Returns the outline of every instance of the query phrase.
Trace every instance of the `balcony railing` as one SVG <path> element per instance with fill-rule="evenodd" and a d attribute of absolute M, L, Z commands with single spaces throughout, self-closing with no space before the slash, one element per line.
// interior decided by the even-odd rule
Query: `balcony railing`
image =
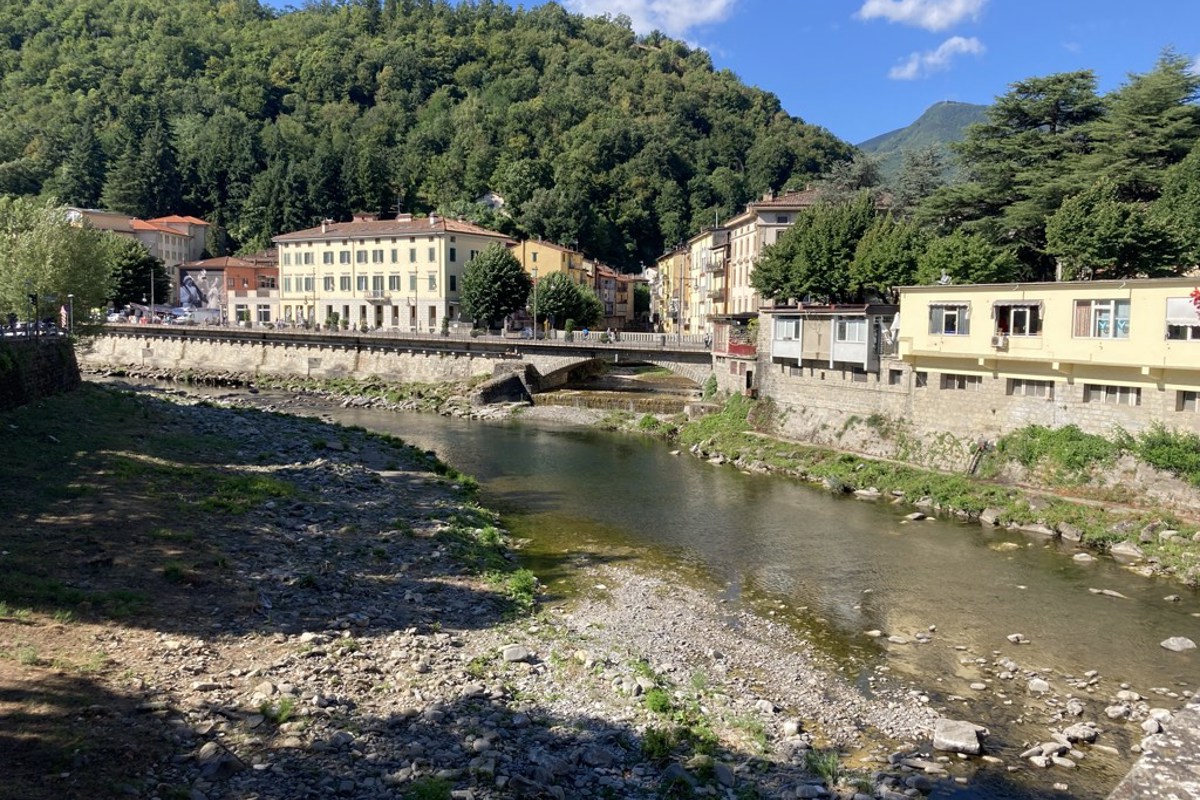
<path fill-rule="evenodd" d="M 369 290 L 364 292 L 365 299 L 369 301 L 385 301 L 391 298 L 390 292 L 383 290 Z"/>

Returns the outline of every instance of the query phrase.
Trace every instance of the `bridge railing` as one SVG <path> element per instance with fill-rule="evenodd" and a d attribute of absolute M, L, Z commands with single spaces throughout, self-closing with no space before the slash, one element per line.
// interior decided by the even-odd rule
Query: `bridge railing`
<path fill-rule="evenodd" d="M 356 329 L 334 330 L 282 323 L 270 325 L 232 326 L 202 324 L 198 325 L 153 325 L 158 331 L 169 331 L 173 329 L 209 330 L 216 329 L 256 331 L 260 333 L 268 330 L 275 334 L 316 334 L 341 337 L 396 338 L 436 341 L 454 340 L 461 341 L 510 341 L 515 344 L 532 342 L 529 336 L 518 331 L 499 333 L 490 332 L 474 334 L 468 329 L 452 329 L 448 332 L 417 330 L 407 327 L 381 327 L 364 332 Z M 618 332 L 615 341 L 601 341 L 606 334 L 600 331 L 590 331 L 586 337 L 578 330 L 573 332 L 572 339 L 568 341 L 564 331 L 552 330 L 545 334 L 538 333 L 537 345 L 576 347 L 581 345 L 603 348 L 635 348 L 678 349 L 704 351 L 709 349 L 709 343 L 705 334 L 670 334 L 639 332 Z M 132 327 L 121 323 L 109 323 L 113 327 Z"/>

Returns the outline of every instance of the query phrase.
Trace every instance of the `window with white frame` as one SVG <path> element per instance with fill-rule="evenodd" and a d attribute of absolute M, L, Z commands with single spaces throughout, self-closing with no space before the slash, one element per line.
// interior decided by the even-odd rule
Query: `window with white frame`
<path fill-rule="evenodd" d="M 1191 297 L 1166 298 L 1166 339 L 1178 341 L 1200 341 L 1200 314 Z"/>
<path fill-rule="evenodd" d="M 774 324 L 774 339 L 779 340 L 788 341 L 799 340 L 801 336 L 801 320 L 798 318 L 776 318 Z"/>
<path fill-rule="evenodd" d="M 1200 392 L 1193 390 L 1180 390 L 1176 392 L 1176 410 L 1195 413 L 1200 411 Z"/>
<path fill-rule="evenodd" d="M 1054 382 L 1046 380 L 1024 379 L 1008 379 L 1007 394 L 1011 396 L 1034 397 L 1050 400 L 1054 400 Z"/>
<path fill-rule="evenodd" d="M 311 251 L 307 251 L 302 254 L 303 256 L 303 265 L 310 266 L 314 263 L 313 258 L 313 254 Z"/>
<path fill-rule="evenodd" d="M 334 262 L 334 253 L 331 251 L 324 251 L 322 254 L 322 261 L 323 265 L 332 265 Z"/>
<path fill-rule="evenodd" d="M 1042 303 L 996 303 L 995 308 L 996 327 L 994 332 L 998 335 L 1009 336 L 1040 336 L 1042 332 Z"/>
<path fill-rule="evenodd" d="M 396 274 L 390 274 L 388 277 L 388 291 L 399 291 L 401 287 L 400 282 L 400 275 Z"/>
<path fill-rule="evenodd" d="M 835 329 L 835 341 L 845 343 L 865 343 L 867 338 L 867 319 L 837 319 Z"/>
<path fill-rule="evenodd" d="M 432 291 L 437 289 L 436 273 L 430 272 L 428 275 L 428 289 Z"/>
<path fill-rule="evenodd" d="M 283 280 L 283 286 L 284 292 L 290 293 L 292 290 L 292 278 L 286 275 Z"/>
<path fill-rule="evenodd" d="M 350 291 L 351 285 L 351 275 L 341 275 L 339 278 L 339 290 L 345 292 Z"/>
<path fill-rule="evenodd" d="M 335 284 L 335 280 L 333 276 L 325 276 L 323 279 L 323 285 L 324 291 L 329 292 L 333 291 Z"/>
<path fill-rule="evenodd" d="M 349 250 L 340 250 L 339 253 L 339 264 L 351 264 L 351 255 Z"/>
<path fill-rule="evenodd" d="M 371 279 L 372 285 L 372 290 L 378 292 L 382 292 L 384 284 L 384 275 L 373 275 Z"/>
<path fill-rule="evenodd" d="M 384 263 L 384 249 L 375 249 L 371 251 L 371 259 L 372 263 Z"/>
<path fill-rule="evenodd" d="M 935 335 L 969 335 L 969 304 L 931 304 L 929 310 L 929 333 Z"/>
<path fill-rule="evenodd" d="M 282 256 L 282 262 L 283 266 L 291 266 L 292 260 L 290 252 L 284 252 Z"/>
<path fill-rule="evenodd" d="M 271 306 L 267 304 L 258 304 L 256 307 L 256 318 L 258 323 L 267 323 L 271 321 L 270 312 Z"/>
<path fill-rule="evenodd" d="M 365 275 L 357 275 L 356 278 L 356 289 L 361 292 L 367 290 L 368 282 L 368 277 Z"/>
<path fill-rule="evenodd" d="M 359 250 L 355 252 L 355 262 L 359 264 L 363 264 L 367 263 L 368 257 L 368 250 Z"/>
<path fill-rule="evenodd" d="M 1134 406 L 1140 406 L 1141 390 L 1137 387 L 1091 384 L 1084 384 L 1084 403 L 1097 403 Z"/>
<path fill-rule="evenodd" d="M 1076 300 L 1074 308 L 1074 326 L 1073 335 L 1078 338 L 1128 339 L 1130 330 L 1130 300 L 1112 299 L 1114 300 Z"/>

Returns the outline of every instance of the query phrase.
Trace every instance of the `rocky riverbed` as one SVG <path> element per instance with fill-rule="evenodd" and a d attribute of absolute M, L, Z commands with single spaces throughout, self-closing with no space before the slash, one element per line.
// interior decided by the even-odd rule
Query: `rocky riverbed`
<path fill-rule="evenodd" d="M 951 726 L 929 707 L 951 708 L 964 698 L 934 700 L 878 672 L 867 691 L 850 683 L 785 625 L 725 607 L 671 577 L 583 559 L 571 565 L 586 591 L 569 603 L 549 602 L 533 618 L 511 618 L 498 587 L 465 570 L 447 540 L 466 501 L 421 461 L 401 469 L 373 438 L 340 431 L 319 443 L 304 421 L 255 414 L 253 424 L 233 427 L 251 443 L 240 455 L 258 462 L 319 452 L 323 463 L 304 478 L 305 493 L 320 492 L 332 506 L 326 512 L 302 504 L 264 508 L 257 524 L 262 564 L 245 574 L 250 583 L 271 575 L 289 588 L 276 598 L 267 589 L 254 611 L 272 619 L 272 630 L 225 642 L 222 623 L 192 640 L 169 638 L 141 645 L 152 667 L 134 686 L 168 723 L 176 745 L 168 784 L 208 796 L 395 796 L 432 786 L 463 797 L 552 796 L 650 797 L 675 784 L 719 796 L 807 797 L 830 792 L 895 797 L 968 781 L 980 763 L 1007 770 L 1049 769 L 1055 789 L 1073 792 L 1079 767 L 1125 761 L 1137 737 L 1166 725 L 1187 688 L 1153 688 L 1158 704 L 1097 674 L 1057 675 L 997 654 L 988 659 L 964 652 L 962 664 L 979 675 L 977 691 L 999 703 L 1022 702 L 1045 735 L 999 750 L 967 722 Z M 303 395 L 269 397 L 238 391 L 217 402 L 311 413 L 322 401 Z M 583 422 L 595 419 L 594 411 L 546 408 L 521 412 Z M 840 749 L 855 772 L 829 768 L 825 748 Z M 184 397 L 180 414 L 243 414 L 197 405 Z M 332 594 L 318 577 L 323 569 L 336 575 Z M 228 416 L 199 430 L 228 430 Z M 172 675 L 179 654 L 197 657 Z M 369 554 L 366 564 L 344 560 L 346 553 Z M 168 653 L 160 670 L 150 655 Z M 406 553 L 392 565 L 397 543 Z"/>

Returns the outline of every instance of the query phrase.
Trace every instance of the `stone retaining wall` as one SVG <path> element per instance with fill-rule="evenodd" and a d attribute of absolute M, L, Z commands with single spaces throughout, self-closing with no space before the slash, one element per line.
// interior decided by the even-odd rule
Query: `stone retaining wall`
<path fill-rule="evenodd" d="M 80 384 L 80 373 L 74 350 L 68 337 L 6 337 L 0 340 L 0 410 L 8 410 L 54 394 L 72 390 Z"/>

